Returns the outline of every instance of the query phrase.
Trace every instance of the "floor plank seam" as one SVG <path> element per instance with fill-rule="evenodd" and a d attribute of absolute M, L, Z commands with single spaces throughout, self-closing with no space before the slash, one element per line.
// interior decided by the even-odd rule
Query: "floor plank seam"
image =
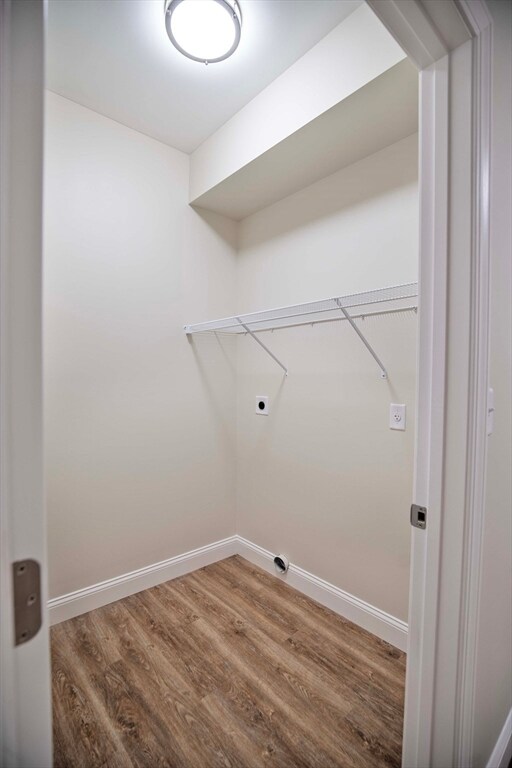
<path fill-rule="evenodd" d="M 336 768 L 391 767 L 400 765 L 405 655 L 267 574 L 237 555 L 53 627 L 52 631 L 55 747 L 57 768 L 152 768 L 157 765 L 193 768 L 204 765 L 252 768 L 274 765 L 279 768 Z"/>

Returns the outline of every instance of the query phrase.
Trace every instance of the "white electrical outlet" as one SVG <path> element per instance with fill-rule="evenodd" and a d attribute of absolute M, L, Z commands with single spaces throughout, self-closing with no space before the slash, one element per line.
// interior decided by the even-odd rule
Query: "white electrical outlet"
<path fill-rule="evenodd" d="M 256 396 L 256 403 L 255 410 L 256 414 L 261 415 L 268 415 L 269 411 L 269 400 L 268 396 Z"/>
<path fill-rule="evenodd" d="M 390 404 L 389 421 L 389 425 L 390 429 L 404 431 L 406 427 L 406 404 Z"/>

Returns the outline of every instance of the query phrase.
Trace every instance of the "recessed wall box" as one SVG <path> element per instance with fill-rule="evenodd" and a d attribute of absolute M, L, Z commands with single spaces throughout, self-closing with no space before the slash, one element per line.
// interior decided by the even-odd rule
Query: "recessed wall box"
<path fill-rule="evenodd" d="M 256 401 L 255 412 L 260 415 L 268 415 L 269 411 L 269 400 L 268 396 L 257 396 Z"/>

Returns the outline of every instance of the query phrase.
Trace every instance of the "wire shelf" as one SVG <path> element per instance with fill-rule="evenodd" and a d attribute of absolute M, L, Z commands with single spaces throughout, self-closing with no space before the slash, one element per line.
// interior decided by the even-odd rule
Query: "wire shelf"
<path fill-rule="evenodd" d="M 418 291 L 418 283 L 409 283 L 403 285 L 393 286 L 345 296 L 337 297 L 245 314 L 184 326 L 185 333 L 189 334 L 220 331 L 224 333 L 231 333 L 236 334 L 276 329 L 299 325 L 320 320 L 337 320 L 343 318 L 341 307 L 348 309 L 356 307 L 361 308 L 384 302 L 397 302 L 396 310 L 403 309 L 403 300 L 417 297 Z"/>

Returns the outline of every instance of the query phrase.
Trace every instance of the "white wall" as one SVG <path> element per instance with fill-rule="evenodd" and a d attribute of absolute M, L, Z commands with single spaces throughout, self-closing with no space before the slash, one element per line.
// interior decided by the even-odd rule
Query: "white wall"
<path fill-rule="evenodd" d="M 228 345 L 204 338 L 194 348 L 182 333 L 182 325 L 193 317 L 229 314 L 233 309 L 235 224 L 212 214 L 200 215 L 188 206 L 189 157 L 76 104 L 50 93 L 46 105 L 44 300 L 45 383 L 45 443 L 51 598 L 198 547 L 234 533 L 234 478 L 233 459 L 235 378 Z"/>
<path fill-rule="evenodd" d="M 368 319 L 361 326 L 389 369 L 390 380 L 380 380 L 378 367 L 346 322 L 284 330 L 262 337 L 287 364 L 291 373 L 285 381 L 275 363 L 247 337 L 238 339 L 237 504 L 237 533 L 268 549 L 286 553 L 294 563 L 399 618 L 407 619 L 410 529 L 408 514 L 412 493 L 416 340 L 416 315 L 411 313 Z M 240 222 L 237 287 L 237 301 L 240 311 L 250 311 L 417 280 L 418 249 L 417 135 L 413 135 Z M 405 433 L 388 430 L 389 402 L 407 403 L 409 425 Z M 255 396 L 270 396 L 271 412 L 268 417 L 255 415 Z"/>
<path fill-rule="evenodd" d="M 45 216 L 45 437 L 51 596 L 57 596 L 178 554 L 237 532 L 268 549 L 285 551 L 293 562 L 399 618 L 407 619 L 407 604 L 414 421 L 416 315 L 410 313 L 365 320 L 364 329 L 389 368 L 390 380 L 382 381 L 374 361 L 345 322 L 281 331 L 268 338 L 290 367 L 290 377 L 283 383 L 279 370 L 250 339 L 185 338 L 181 325 L 213 317 L 417 280 L 417 135 L 411 136 L 236 224 L 213 214 L 199 214 L 187 205 L 188 158 L 183 154 L 51 93 L 47 100 Z M 389 402 L 405 402 L 408 407 L 408 430 L 402 434 L 387 427 Z M 272 398 L 269 418 L 254 415 L 254 398 L 262 393 Z"/>
<path fill-rule="evenodd" d="M 512 706 L 512 604 L 510 596 L 512 581 L 512 481 L 511 477 L 512 457 L 512 317 L 511 305 L 512 287 L 512 234 L 510 212 L 512 208 L 511 146 L 512 126 L 512 3 L 501 0 L 487 0 L 494 22 L 494 50 L 493 73 L 494 105 L 492 133 L 491 200 L 491 337 L 490 384 L 495 390 L 495 428 L 488 445 L 487 493 L 483 545 L 482 578 L 480 590 L 480 608 L 474 744 L 476 767 L 486 764 L 505 720 Z"/>

